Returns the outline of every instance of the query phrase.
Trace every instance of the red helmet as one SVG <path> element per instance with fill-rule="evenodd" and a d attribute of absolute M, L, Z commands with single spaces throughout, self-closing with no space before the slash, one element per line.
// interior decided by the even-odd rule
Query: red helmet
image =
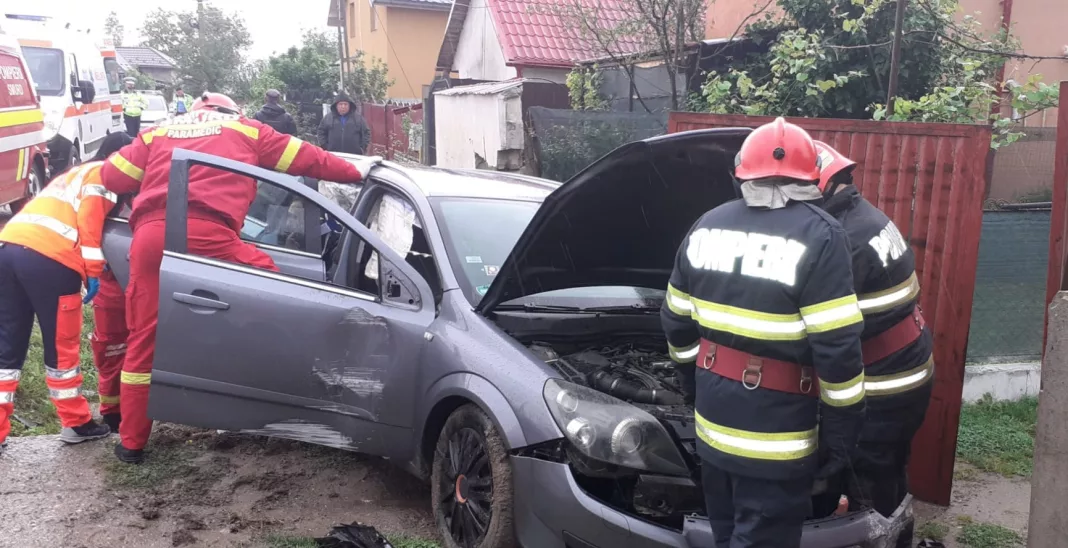
<path fill-rule="evenodd" d="M 239 107 L 231 98 L 224 94 L 208 92 L 204 92 L 192 105 L 191 111 L 203 109 L 210 109 L 226 113 L 233 114 L 239 113 Z"/>
<path fill-rule="evenodd" d="M 778 117 L 772 122 L 756 128 L 744 141 L 735 161 L 735 176 L 741 180 L 750 180 L 779 177 L 815 182 L 820 179 L 819 157 L 812 139 L 808 133 L 797 125 L 786 122 L 784 118 Z"/>
<path fill-rule="evenodd" d="M 820 159 L 820 178 L 819 187 L 821 191 L 827 191 L 831 178 L 840 173 L 847 174 L 851 172 L 858 164 L 845 156 L 829 145 L 817 140 L 813 143 L 815 143 Z"/>

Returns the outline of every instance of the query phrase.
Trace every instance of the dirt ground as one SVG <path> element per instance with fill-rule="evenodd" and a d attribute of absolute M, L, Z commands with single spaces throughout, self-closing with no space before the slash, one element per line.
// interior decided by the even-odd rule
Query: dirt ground
<path fill-rule="evenodd" d="M 969 465 L 957 462 L 951 506 L 944 508 L 922 503 L 916 504 L 917 531 L 922 531 L 924 523 L 933 522 L 944 524 L 949 530 L 944 541 L 947 548 L 956 548 L 962 546 L 955 538 L 963 522 L 972 521 L 1000 525 L 1016 532 L 1026 539 L 1029 511 L 1031 486 L 1029 479 L 1019 477 L 1009 478 L 999 475 L 979 471 Z M 916 541 L 921 540 L 918 534 Z"/>
<path fill-rule="evenodd" d="M 325 536 L 333 525 L 358 521 L 372 525 L 384 534 L 434 539 L 427 486 L 391 464 L 380 459 L 282 440 L 202 431 L 163 424 L 154 432 L 149 463 L 138 467 L 118 464 L 111 453 L 117 437 L 66 447 L 54 436 L 11 438 L 9 448 L 0 459 L 0 523 L 4 523 L 1 547 L 49 546 L 90 547 L 136 546 L 149 548 L 177 546 L 238 547 L 272 546 L 269 536 Z"/>

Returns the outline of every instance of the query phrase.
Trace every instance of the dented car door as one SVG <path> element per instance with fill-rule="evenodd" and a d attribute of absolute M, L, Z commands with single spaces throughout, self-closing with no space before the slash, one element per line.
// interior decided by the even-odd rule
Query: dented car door
<path fill-rule="evenodd" d="M 412 425 L 389 420 L 388 408 L 399 399 L 410 401 L 414 386 L 396 379 L 411 379 L 424 343 L 423 334 L 434 318 L 434 304 L 427 283 L 367 229 L 332 202 L 292 178 L 209 155 L 176 150 L 173 160 L 168 200 L 166 246 L 160 273 L 160 310 L 149 413 L 154 419 L 212 428 L 271 435 L 391 457 L 404 450 Z M 373 292 L 280 272 L 272 272 L 190 254 L 185 244 L 185 189 L 190 165 L 208 165 L 257 178 L 296 193 L 322 208 L 347 230 L 380 253 L 382 292 Z"/>

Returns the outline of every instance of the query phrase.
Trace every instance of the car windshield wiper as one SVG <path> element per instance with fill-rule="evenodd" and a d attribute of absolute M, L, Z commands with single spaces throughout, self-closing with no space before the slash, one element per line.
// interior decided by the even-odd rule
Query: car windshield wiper
<path fill-rule="evenodd" d="M 504 304 L 498 307 L 499 310 L 522 310 L 528 312 L 550 312 L 573 313 L 632 313 L 644 314 L 659 312 L 659 307 L 652 308 L 642 304 L 637 304 L 625 306 L 581 307 L 574 306 L 556 305 L 545 305 L 529 303 L 524 303 L 520 304 Z"/>

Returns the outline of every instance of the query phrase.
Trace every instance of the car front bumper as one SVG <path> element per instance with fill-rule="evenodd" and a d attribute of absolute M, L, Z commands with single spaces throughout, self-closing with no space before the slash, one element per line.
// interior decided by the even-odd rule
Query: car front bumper
<path fill-rule="evenodd" d="M 708 520 L 702 517 L 687 518 L 682 532 L 660 526 L 612 508 L 591 497 L 578 486 L 568 465 L 527 457 L 513 456 L 515 529 L 521 545 L 530 548 L 614 548 L 620 546 L 639 548 L 684 548 L 713 546 L 713 538 Z M 852 513 L 847 515 L 806 522 L 802 544 L 802 548 L 894 548 L 901 532 L 911 527 L 913 520 L 911 494 L 902 503 L 893 516 L 886 518 L 873 511 Z"/>

